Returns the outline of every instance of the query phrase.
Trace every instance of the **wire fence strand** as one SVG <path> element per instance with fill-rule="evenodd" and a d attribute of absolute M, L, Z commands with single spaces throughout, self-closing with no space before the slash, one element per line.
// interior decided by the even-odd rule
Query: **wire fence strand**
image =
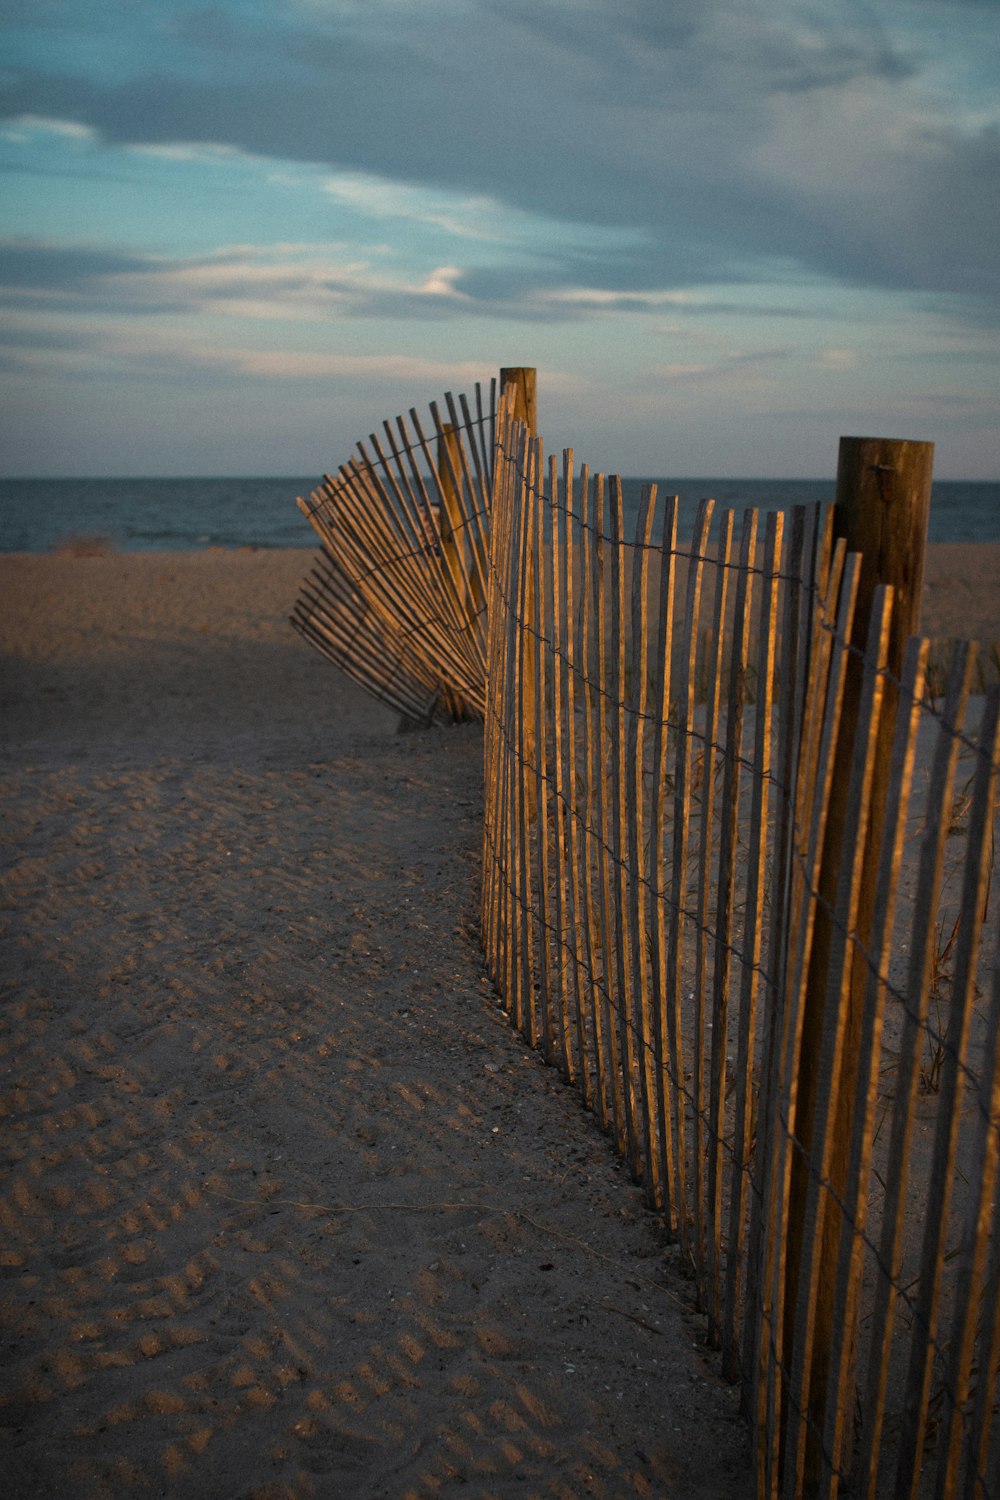
<path fill-rule="evenodd" d="M 484 931 L 489 967 L 515 1023 L 532 1011 L 525 984 L 544 995 L 553 1035 L 575 1037 L 572 1069 L 557 1048 L 552 1055 L 607 1127 L 694 1270 L 699 1304 L 756 1428 L 758 1494 L 971 1494 L 996 1500 L 999 1187 L 997 922 L 990 920 L 998 761 L 997 690 L 969 698 L 970 648 L 959 648 L 966 689 L 938 702 L 927 691 L 925 642 L 900 679 L 885 664 L 889 595 L 866 652 L 851 642 L 857 563 L 832 547 L 825 514 L 801 511 L 784 526 L 725 514 L 711 544 L 705 511 L 691 545 L 678 545 L 672 503 L 645 496 L 632 537 L 625 538 L 619 490 L 601 476 L 543 464 L 500 405 L 488 597 L 491 635 L 520 665 L 487 700 L 488 781 L 484 846 Z M 827 1138 L 801 1139 L 796 1120 L 797 1052 L 816 911 L 827 913 L 839 975 L 858 951 L 868 979 L 864 1061 L 848 1192 L 825 1171 Z M 818 876 L 843 683 L 859 663 L 869 704 L 858 731 L 852 841 L 863 824 L 870 749 L 885 684 L 896 690 L 900 769 L 887 830 L 882 937 L 862 949 L 847 885 L 835 902 L 821 892 Z M 836 1306 L 850 1317 L 821 1376 L 813 1367 L 814 1239 L 825 1232 L 841 1247 Z M 788 1235 L 806 1236 L 806 1282 L 786 1287 Z M 805 1169 L 804 1220 L 788 1195 L 794 1159 Z M 504 787 L 531 789 L 530 816 L 517 816 Z M 525 609 L 524 570 L 561 584 L 534 590 Z M 835 1014 L 828 1023 L 831 1067 L 840 1037 Z M 523 976 L 517 999 L 506 986 L 514 968 Z M 827 1391 L 818 1420 L 809 1388 Z M 485 913 L 508 915 L 502 930 Z"/>
<path fill-rule="evenodd" d="M 678 500 L 647 489 L 629 535 L 620 480 L 545 455 L 495 386 L 384 426 L 302 505 L 324 548 L 296 603 L 295 628 L 364 687 L 412 721 L 470 717 L 484 720 L 482 939 L 488 969 L 513 1025 L 557 1067 L 609 1134 L 692 1273 L 696 1301 L 754 1432 L 756 1500 L 846 1495 L 1000 1500 L 1000 944 L 993 886 L 1000 759 L 1000 688 L 974 687 L 975 647 L 958 642 L 943 691 L 931 686 L 930 642 L 911 640 L 900 676 L 886 665 L 890 591 L 878 595 L 865 640 L 854 627 L 860 560 L 834 541 L 829 508 L 735 514 L 702 502 L 689 542 L 678 540 Z M 861 911 L 856 856 L 867 824 L 874 741 L 886 713 L 894 736 L 873 911 Z M 830 1169 L 836 1090 L 848 1041 L 840 1001 L 852 969 L 864 980 L 845 1176 Z M 803 1018 L 820 1010 L 821 1070 L 808 1121 L 799 1112 Z M 846 755 L 851 776 L 846 818 L 829 815 L 833 771 Z M 858 726 L 845 749 L 840 720 L 848 682 Z M 817 987 L 813 947 L 819 921 L 828 968 Z M 816 1333 L 821 1306 L 834 1337 Z"/>

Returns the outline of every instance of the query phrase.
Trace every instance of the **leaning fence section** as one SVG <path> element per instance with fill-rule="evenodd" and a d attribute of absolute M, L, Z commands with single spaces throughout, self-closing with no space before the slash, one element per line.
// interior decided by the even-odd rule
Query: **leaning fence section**
<path fill-rule="evenodd" d="M 488 574 L 483 935 L 489 966 L 514 1023 L 572 1082 L 609 1133 L 677 1242 L 728 1375 L 739 1381 L 755 1434 L 756 1494 L 1000 1496 L 997 1371 L 1000 1366 L 1000 995 L 988 903 L 994 856 L 999 696 L 971 696 L 973 648 L 958 647 L 943 699 L 927 687 L 927 642 L 911 641 L 901 679 L 886 671 L 890 591 L 877 593 L 864 650 L 851 642 L 860 560 L 833 543 L 829 512 L 714 514 L 706 500 L 690 538 L 679 539 L 676 501 L 648 489 L 627 535 L 620 482 L 549 458 L 500 401 Z M 874 914 L 859 923 L 860 877 L 880 721 L 890 712 L 896 722 Z M 803 1029 L 819 1034 L 819 1068 L 800 1098 Z M 831 1165 L 846 1090 L 851 1143 L 844 1173 Z M 866 971 L 862 1011 L 852 1022 L 848 998 L 856 962 Z M 847 803 L 831 816 L 831 788 L 849 758 Z M 810 960 L 822 939 L 823 973 Z"/>
<path fill-rule="evenodd" d="M 486 598 L 496 394 L 494 381 L 487 394 L 477 385 L 472 399 L 445 397 L 445 412 L 432 402 L 428 420 L 413 409 L 358 446 L 349 461 L 299 505 L 319 536 L 322 548 L 296 602 L 291 622 L 302 636 L 375 697 L 414 722 L 482 716 L 485 702 Z"/>

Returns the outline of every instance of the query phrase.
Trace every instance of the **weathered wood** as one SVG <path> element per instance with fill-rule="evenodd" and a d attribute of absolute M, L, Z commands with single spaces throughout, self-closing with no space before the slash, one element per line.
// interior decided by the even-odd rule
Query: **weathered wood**
<path fill-rule="evenodd" d="M 953 1185 L 961 1165 L 957 1155 L 973 1006 L 976 996 L 976 972 L 983 911 L 993 864 L 993 813 L 997 781 L 997 695 L 993 692 L 987 701 L 974 780 L 966 844 L 951 999 L 940 1079 L 934 1149 L 926 1200 L 935 1208 L 926 1218 L 905 1398 L 897 1494 L 916 1500 L 920 1483 L 921 1458 L 927 1434 L 931 1371 L 936 1348 L 940 1314 L 941 1283 L 948 1254 L 947 1224 Z M 951 1417 L 961 1410 L 970 1376 L 967 1360 L 953 1369 Z M 952 1455 L 957 1462 L 957 1437 L 951 1436 Z M 927 925 L 933 929 L 933 912 L 927 912 Z M 960 720 L 953 728 L 956 739 L 962 727 Z"/>
<path fill-rule="evenodd" d="M 666 500 L 661 537 L 658 578 L 658 605 L 656 639 L 656 675 L 653 704 L 653 733 L 649 831 L 650 929 L 651 952 L 650 957 L 656 1076 L 655 1103 L 658 1155 L 663 1167 L 663 1207 L 670 1233 L 677 1233 L 680 1220 L 687 1210 L 678 1195 L 678 1173 L 671 1117 L 676 1106 L 668 1056 L 667 917 L 668 905 L 665 894 L 664 835 L 668 769 L 672 746 L 668 737 L 675 600 L 678 497 L 672 496 Z"/>
<path fill-rule="evenodd" d="M 642 1127 L 643 1179 L 647 1204 L 656 1208 L 663 1200 L 658 1134 L 654 1124 L 655 1056 L 647 955 L 648 906 L 647 893 L 649 881 L 646 851 L 644 773 L 648 685 L 649 627 L 648 606 L 651 541 L 656 502 L 656 486 L 644 486 L 635 528 L 631 584 L 631 610 L 625 770 L 626 839 L 629 900 L 622 917 L 630 927 L 630 1029 L 635 1039 Z"/>
<path fill-rule="evenodd" d="M 565 722 L 563 786 L 569 870 L 568 909 L 570 913 L 572 984 L 572 1004 L 579 1066 L 578 1083 L 585 1107 L 593 1108 L 595 1087 L 601 1089 L 594 1044 L 593 965 L 589 942 L 589 922 L 584 909 L 585 873 L 579 797 L 579 775 L 577 737 L 577 679 L 582 649 L 579 637 L 583 607 L 576 607 L 576 523 L 572 450 L 563 453 L 562 495 L 566 521 L 563 555 L 563 595 L 566 626 L 563 648 L 565 659 L 564 694 L 555 707 Z"/>
<path fill-rule="evenodd" d="M 936 747 L 924 815 L 925 825 L 917 884 L 899 1052 L 889 1154 L 893 1169 L 886 1183 L 878 1264 L 879 1272 L 871 1324 L 871 1338 L 862 1421 L 860 1475 L 867 1500 L 876 1500 L 878 1461 L 882 1439 L 892 1330 L 900 1288 L 899 1278 L 922 1040 L 926 1024 L 931 958 L 934 936 L 933 914 L 938 905 L 958 742 L 947 726 L 961 723 L 971 681 L 972 659 L 967 643 L 958 643 L 952 665 L 942 723 Z"/>
<path fill-rule="evenodd" d="M 862 652 L 876 587 L 888 584 L 893 590 L 887 654 L 888 671 L 897 681 L 902 671 L 904 641 L 917 630 L 930 497 L 933 445 L 864 438 L 841 439 L 833 529 L 862 559 L 853 647 Z M 812 945 L 798 1071 L 798 1134 L 805 1147 L 793 1174 L 791 1219 L 793 1247 L 807 1192 L 805 1162 L 813 1143 L 814 1102 L 821 1084 L 820 1067 L 832 929 L 828 914 L 834 906 L 844 842 L 843 829 L 851 794 L 849 771 L 861 689 L 861 672 L 856 665 L 848 672 L 840 727 L 839 770 L 831 785 L 825 849 L 818 886 L 819 903 Z M 860 875 L 857 930 L 850 986 L 841 1003 L 846 1007 L 844 1067 L 837 1107 L 836 1143 L 829 1164 L 834 1192 L 844 1191 L 848 1170 L 850 1131 L 866 980 L 865 953 L 871 939 L 877 874 L 896 714 L 895 692 L 889 685 L 876 749 L 869 810 L 865 825 L 866 851 Z M 812 1376 L 814 1434 L 821 1429 L 832 1328 L 832 1301 L 838 1255 L 839 1224 L 829 1215 L 820 1281 L 825 1295 L 809 1317 L 815 1316 L 814 1369 Z M 810 1441 L 806 1483 L 815 1487 L 820 1469 L 819 1443 Z M 793 1253 L 789 1275 L 795 1280 L 798 1266 Z"/>
<path fill-rule="evenodd" d="M 819 1063 L 819 1080 L 814 1102 L 812 1147 L 802 1223 L 795 1221 L 790 1210 L 790 1237 L 801 1236 L 801 1249 L 797 1260 L 789 1259 L 789 1272 L 799 1279 L 789 1282 L 788 1306 L 793 1312 L 794 1341 L 789 1364 L 789 1404 L 803 1419 L 789 1421 L 785 1450 L 785 1493 L 797 1496 L 816 1481 L 807 1471 L 815 1464 L 818 1477 L 822 1452 L 803 1416 L 810 1411 L 817 1312 L 830 1290 L 821 1281 L 827 1270 L 821 1259 L 824 1229 L 832 1220 L 839 1252 L 840 1223 L 830 1202 L 829 1167 L 835 1144 L 834 1129 L 845 1042 L 846 999 L 852 958 L 851 936 L 856 930 L 865 836 L 884 693 L 884 674 L 891 600 L 887 590 L 878 590 L 873 600 L 849 781 L 851 796 L 839 831 L 844 844 L 832 922 L 833 935 L 826 978 L 827 993 Z M 803 1028 L 807 1019 L 804 995 Z"/>
<path fill-rule="evenodd" d="M 565 668 L 564 639 L 569 625 L 563 609 L 564 557 L 564 514 L 559 492 L 557 467 L 553 456 L 550 467 L 548 515 L 550 524 L 550 535 L 547 547 L 544 530 L 539 532 L 540 557 L 545 559 L 552 607 L 551 616 L 546 619 L 547 653 L 551 661 L 551 713 L 553 748 L 553 793 L 550 816 L 555 866 L 555 962 L 553 977 L 558 1003 L 558 1052 L 564 1076 L 571 1083 L 579 1077 L 573 1046 L 575 1026 L 572 1020 L 571 978 L 573 972 L 570 913 L 572 909 L 567 857 L 566 820 L 567 799 L 564 757 L 564 724 L 562 708 Z"/>
<path fill-rule="evenodd" d="M 514 420 L 525 423 L 531 436 L 535 436 L 538 432 L 537 413 L 537 370 L 532 367 L 503 367 L 500 371 L 500 383 L 501 391 L 512 385 L 515 391 L 513 414 Z"/>
<path fill-rule="evenodd" d="M 613 475 L 608 483 L 611 530 L 611 651 L 610 704 L 612 713 L 611 756 L 612 820 L 611 837 L 614 871 L 615 950 L 617 990 L 615 1004 L 620 1063 L 624 1083 L 623 1094 L 627 1161 L 636 1182 L 642 1178 L 641 1123 L 637 1099 L 637 1042 L 633 1017 L 634 1003 L 631 953 L 633 938 L 627 919 L 629 888 L 627 825 L 626 647 L 626 585 L 624 561 L 624 524 L 621 479 Z"/>
<path fill-rule="evenodd" d="M 953 1345 L 959 1357 L 965 1358 L 969 1340 L 968 1325 L 976 1327 L 971 1347 L 980 1373 L 1000 1370 L 1000 1131 L 996 1128 L 1000 1113 L 1000 939 L 996 943 L 988 1023 L 988 1041 L 976 1085 L 977 1125 L 975 1157 L 970 1166 L 979 1189 L 970 1211 L 970 1234 L 961 1270 L 971 1273 L 966 1289 L 963 1332 Z M 945 1461 L 935 1500 L 947 1500 L 959 1491 L 944 1488 L 944 1479 L 953 1466 L 952 1452 L 964 1435 L 966 1463 L 962 1500 L 978 1500 L 979 1496 L 999 1493 L 1000 1447 L 995 1379 L 978 1378 L 973 1395 L 963 1411 L 965 1431 L 963 1435 L 957 1422 L 941 1446 Z M 975 1273 L 981 1269 L 982 1282 Z"/>
<path fill-rule="evenodd" d="M 762 1340 L 770 1331 L 773 1308 L 771 1300 L 772 1279 L 766 1271 L 769 1257 L 767 1227 L 777 1166 L 774 1136 L 782 1030 L 783 964 L 787 938 L 786 927 L 793 833 L 795 740 L 791 725 L 800 721 L 797 660 L 800 644 L 798 597 L 803 591 L 804 507 L 793 508 L 787 559 L 787 581 L 782 593 L 776 671 L 780 683 L 777 711 L 777 745 L 774 757 L 778 790 L 772 872 L 773 888 L 769 932 L 769 969 L 764 997 L 763 1041 L 758 1117 L 758 1146 L 754 1160 L 754 1191 L 751 1197 L 747 1281 L 757 1289 L 757 1296 L 746 1298 L 743 1322 L 744 1369 L 751 1372 L 745 1382 L 754 1397 L 744 1394 L 744 1412 L 754 1425 L 758 1491 L 762 1494 L 772 1435 L 768 1429 L 766 1353 Z"/>
<path fill-rule="evenodd" d="M 735 1067 L 735 1098 L 733 1128 L 733 1157 L 722 1334 L 723 1370 L 729 1380 L 736 1380 L 744 1370 L 738 1336 L 740 1294 L 746 1282 L 745 1248 L 750 1163 L 754 1150 L 756 1128 L 754 1061 L 767 879 L 773 745 L 773 718 L 776 682 L 778 607 L 784 521 L 783 513 L 772 511 L 767 517 L 762 576 L 755 681 L 756 692 L 751 801 L 748 840 L 748 868 Z M 760 1094 L 760 1080 L 757 1076 L 756 1099 Z"/>
<path fill-rule="evenodd" d="M 508 929 L 504 891 L 507 867 L 504 861 L 508 787 L 505 714 L 508 702 L 507 647 L 509 643 L 507 593 L 509 575 L 511 496 L 515 479 L 513 457 L 508 450 L 508 412 L 505 404 L 498 414 L 495 448 L 493 495 L 493 523 L 490 538 L 488 588 L 490 655 L 484 767 L 487 816 L 485 828 L 483 858 L 484 930 L 488 936 L 491 975 L 505 1003 L 509 996 L 502 967 Z"/>
<path fill-rule="evenodd" d="M 869 656 L 867 686 L 851 710 L 854 599 L 864 595 L 862 568 L 814 509 L 795 517 L 786 561 L 780 517 L 770 516 L 762 567 L 749 520 L 739 557 L 707 555 L 707 507 L 702 507 L 688 564 L 685 618 L 675 631 L 677 505 L 668 501 L 660 548 L 651 548 L 652 499 L 643 500 L 634 543 L 625 539 L 620 482 L 612 485 L 609 535 L 605 535 L 604 480 L 551 462 L 544 487 L 540 447 L 512 417 L 518 390 L 510 385 L 497 410 L 450 397 L 429 428 L 414 411 L 385 426 L 302 506 L 325 548 L 295 607 L 294 628 L 364 687 L 411 718 L 452 713 L 466 697 L 485 716 L 482 926 L 486 963 L 514 1023 L 556 1061 L 601 1118 L 695 1267 L 700 1295 L 756 1427 L 758 1496 L 818 1492 L 832 1500 L 852 1463 L 854 1381 L 864 1419 L 857 1481 L 873 1495 L 882 1451 L 888 1370 L 909 1375 L 898 1441 L 896 1487 L 911 1500 L 935 1467 L 938 1500 L 988 1491 L 998 1458 L 989 1372 L 1000 1360 L 1000 981 L 972 1053 L 968 1040 L 997 788 L 997 701 L 985 713 L 965 843 L 966 861 L 931 1174 L 918 1188 L 930 1198 L 911 1325 L 898 1316 L 902 1235 L 911 1233 L 909 1157 L 927 1018 L 926 961 L 937 909 L 943 827 L 955 791 L 954 750 L 963 697 L 955 686 L 945 706 L 925 817 L 880 1244 L 866 1250 L 882 1043 L 899 878 L 918 727 L 934 711 L 922 698 L 927 643 L 912 645 L 901 685 L 905 710 L 889 715 L 897 684 Z M 873 793 L 882 738 L 873 728 L 880 699 L 882 722 L 897 721 L 883 814 Z M 951 1186 L 960 1164 L 970 1179 L 957 1289 Z M 812 987 L 821 968 L 824 1000 L 813 1081 L 806 1081 Z M 937 1455 L 925 1456 L 932 1363 L 942 1426 Z M 871 474 L 882 516 L 897 503 L 881 455 Z M 859 964 L 866 984 L 857 1018 L 850 998 Z M 877 853 L 871 911 L 865 907 L 871 844 Z M 976 1131 L 961 1120 L 975 1085 Z M 753 746 L 743 722 L 753 680 Z M 838 803 L 838 775 L 847 766 L 847 803 Z M 866 1358 L 856 1360 L 862 1309 Z M 701 635 L 702 594 L 713 622 Z M 832 887 L 826 856 L 840 849 Z M 884 836 L 860 836 L 882 817 Z"/>
<path fill-rule="evenodd" d="M 468 580 L 442 562 L 431 510 L 421 483 L 413 472 L 415 447 L 401 418 L 397 424 L 402 446 L 391 426 L 385 423 L 390 458 L 377 439 L 372 439 L 374 458 L 359 443 L 356 456 L 302 506 L 349 583 L 381 621 L 380 632 L 405 644 L 406 653 L 424 653 L 432 677 L 441 663 L 442 700 L 455 701 L 468 691 L 471 705 L 478 714 L 484 703 L 485 656 L 483 622 L 458 603 L 468 593 Z M 475 446 L 475 437 L 468 424 L 455 433 L 462 469 L 466 469 L 465 445 Z M 315 597 L 302 599 L 299 615 L 317 607 Z M 342 614 L 347 603 L 341 596 L 331 607 Z"/>
<path fill-rule="evenodd" d="M 534 663 L 535 627 L 533 604 L 533 584 L 538 561 L 534 555 L 532 535 L 537 493 L 537 477 L 540 457 L 537 440 L 528 438 L 524 445 L 524 485 L 521 490 L 519 525 L 521 544 L 514 619 L 516 669 L 515 673 L 517 822 L 516 827 L 518 934 L 520 963 L 516 1022 L 518 1029 L 536 1035 L 535 984 L 537 907 L 533 899 L 531 844 L 538 811 L 534 791 L 534 765 L 537 729 L 535 718 Z"/>
<path fill-rule="evenodd" d="M 530 563 L 534 585 L 531 629 L 526 628 L 526 659 L 530 667 L 527 680 L 533 689 L 531 750 L 525 752 L 534 756 L 535 853 L 538 956 L 537 1003 L 532 993 L 528 1039 L 532 1047 L 540 1044 L 549 1063 L 562 1059 L 564 1050 L 559 990 L 560 940 L 560 894 L 557 851 L 555 885 L 553 890 L 550 848 L 553 816 L 558 817 L 558 800 L 553 783 L 553 768 L 559 749 L 554 745 L 550 756 L 550 720 L 546 700 L 551 654 L 547 644 L 550 621 L 556 611 L 550 609 L 544 535 L 546 505 L 541 504 L 535 486 L 525 500 L 530 518 L 532 556 Z M 554 721 L 551 729 L 558 734 L 558 721 Z M 540 466 L 535 470 L 540 483 Z"/>
<path fill-rule="evenodd" d="M 716 892 L 715 851 L 716 764 L 718 727 L 726 638 L 726 621 L 729 592 L 734 515 L 730 508 L 720 513 L 711 624 L 704 647 L 701 670 L 705 696 L 704 728 L 699 732 L 692 722 L 691 733 L 700 743 L 700 778 L 696 761 L 691 791 L 699 803 L 699 845 L 694 949 L 695 957 L 693 1019 L 693 1102 L 695 1236 L 694 1241 L 695 1269 L 703 1305 L 708 1309 L 708 1166 L 711 1153 L 707 1096 L 713 1041 L 708 1037 L 709 963 L 709 935 L 713 936 L 710 918 Z"/>
<path fill-rule="evenodd" d="M 593 478 L 592 539 L 595 553 L 592 573 L 597 674 L 592 688 L 597 732 L 593 744 L 596 754 L 590 770 L 597 790 L 597 845 L 600 901 L 601 1001 L 613 1099 L 613 1122 L 617 1149 L 624 1157 L 628 1148 L 624 1068 L 613 991 L 615 980 L 614 904 L 617 872 L 612 866 L 615 813 L 615 798 L 608 768 L 611 764 L 611 738 L 608 727 L 608 706 L 613 700 L 611 678 L 608 667 L 608 617 L 604 535 L 605 477 L 597 473 Z"/>
<path fill-rule="evenodd" d="M 716 891 L 712 1001 L 712 1031 L 707 1199 L 708 1246 L 707 1279 L 710 1338 L 722 1342 L 722 1279 L 725 1245 L 722 1224 L 725 1165 L 725 1117 L 729 1075 L 730 982 L 734 948 L 733 935 L 743 730 L 749 651 L 750 624 L 753 606 L 758 513 L 749 509 L 744 515 L 737 574 L 731 639 L 728 646 L 729 678 L 720 815 L 721 826 Z"/>
<path fill-rule="evenodd" d="M 521 431 L 516 452 L 512 437 L 501 414 L 497 458 L 503 478 L 496 500 L 500 531 L 493 548 L 493 557 L 499 560 L 490 624 L 497 633 L 502 685 L 495 722 L 497 741 L 497 772 L 501 812 L 499 822 L 497 882 L 498 928 L 498 986 L 508 1014 L 516 1012 L 516 937 L 520 926 L 514 898 L 518 865 L 518 850 L 516 838 L 517 770 L 515 739 L 517 733 L 515 679 L 517 648 L 516 592 L 521 557 L 520 526 L 523 509 L 519 502 L 520 468 L 524 461 L 526 435 Z"/>
<path fill-rule="evenodd" d="M 443 488 L 447 490 L 446 508 L 456 541 L 460 542 L 467 585 L 467 596 L 477 628 L 485 646 L 487 625 L 486 602 L 488 550 L 488 520 L 491 501 L 489 494 L 483 490 L 481 473 L 477 471 L 476 445 L 468 425 L 468 452 L 464 443 L 454 440 L 461 432 L 453 398 L 449 392 L 446 397 L 451 421 L 443 424 L 435 401 L 430 403 L 430 411 L 438 435 L 439 453 L 438 467 Z"/>
<path fill-rule="evenodd" d="M 775 960 L 782 965 L 771 1046 L 771 1071 L 762 1145 L 765 1162 L 761 1214 L 762 1227 L 759 1286 L 761 1326 L 753 1338 L 758 1365 L 756 1423 L 762 1442 L 758 1448 L 759 1484 L 769 1474 L 774 1494 L 779 1483 L 783 1412 L 786 1408 L 785 1371 L 790 1368 L 790 1352 L 786 1352 L 785 1293 L 789 1252 L 789 1206 L 797 1105 L 797 1063 L 802 1021 L 802 999 L 814 914 L 813 892 L 818 875 L 851 625 L 857 591 L 858 559 L 845 559 L 841 546 L 826 583 L 825 595 L 815 594 L 807 605 L 821 625 L 810 632 L 800 692 L 796 686 L 793 713 L 784 730 L 802 741 L 796 752 L 795 784 L 784 793 L 795 802 L 788 847 L 788 876 L 780 899 L 788 905 L 782 926 L 784 950 Z M 791 629 L 800 628 L 793 612 L 787 617 Z M 835 629 L 822 628 L 835 620 Z"/>
<path fill-rule="evenodd" d="M 601 680 L 600 654 L 601 626 L 599 618 L 598 544 L 591 520 L 591 486 L 588 466 L 582 465 L 579 482 L 581 577 L 579 632 L 583 710 L 583 821 L 582 854 L 584 915 L 587 929 L 586 948 L 592 998 L 591 1013 L 598 1084 L 598 1106 L 602 1127 L 619 1138 L 617 1095 L 606 1004 L 604 913 L 603 852 L 601 838 L 601 754 L 598 715 L 604 711 L 601 701 L 595 694 L 594 685 Z M 597 530 L 600 526 L 599 488 L 595 478 L 594 503 L 598 511 Z"/>
<path fill-rule="evenodd" d="M 876 1113 L 887 990 L 885 979 L 889 963 L 899 875 L 903 853 L 920 722 L 929 643 L 913 637 L 908 644 L 901 685 L 901 708 L 897 715 L 886 812 L 886 835 L 883 840 L 861 1044 L 858 1060 L 855 1123 L 844 1211 L 854 1231 L 842 1236 L 834 1300 L 833 1329 L 822 1446 L 844 1472 L 849 1472 L 858 1316 L 861 1295 L 872 1164 L 876 1133 Z M 823 1475 L 826 1495 L 836 1493 L 832 1464 Z"/>
<path fill-rule="evenodd" d="M 690 815 L 696 655 L 702 585 L 708 535 L 714 502 L 710 498 L 700 502 L 688 562 L 680 678 L 675 725 L 674 795 L 666 975 L 668 1042 L 674 1101 L 673 1133 L 676 1144 L 679 1200 L 685 1205 L 680 1224 L 681 1244 L 686 1254 L 693 1259 L 690 1205 L 687 1192 L 688 1172 L 686 1157 L 687 1126 L 686 1111 L 690 1094 L 686 1086 L 683 978 L 684 932 L 691 915 L 686 908 L 688 843 Z"/>
<path fill-rule="evenodd" d="M 521 425 L 531 441 L 537 437 L 536 370 L 526 367 L 509 367 L 500 370 L 500 388 L 509 403 L 510 417 L 516 432 Z M 533 652 L 524 652 L 522 658 L 521 667 L 525 700 L 532 704 L 535 700 L 533 677 Z M 522 503 L 537 498 L 536 487 L 541 478 L 538 457 L 531 473 L 522 475 L 521 495 Z M 527 762 L 534 762 L 535 748 L 533 715 L 529 715 L 522 726 L 522 752 Z M 533 824 L 537 815 L 534 790 L 528 793 L 525 810 L 529 823 Z M 523 623 L 525 631 L 530 634 L 535 628 L 533 617 L 534 604 L 530 595 Z"/>
<path fill-rule="evenodd" d="M 502 785 L 504 812 L 502 826 L 500 899 L 502 946 L 501 991 L 507 1011 L 518 1020 L 517 939 L 520 929 L 520 917 L 516 903 L 519 856 L 517 821 L 519 771 L 517 760 L 517 694 L 516 690 L 517 642 L 517 588 L 520 575 L 523 508 L 520 502 L 520 473 L 525 460 L 527 435 L 523 431 L 518 434 L 518 448 L 511 451 L 509 486 L 506 499 L 506 538 L 503 583 L 504 609 L 496 624 L 503 634 L 504 681 L 502 711 L 498 721 L 502 746 Z"/>

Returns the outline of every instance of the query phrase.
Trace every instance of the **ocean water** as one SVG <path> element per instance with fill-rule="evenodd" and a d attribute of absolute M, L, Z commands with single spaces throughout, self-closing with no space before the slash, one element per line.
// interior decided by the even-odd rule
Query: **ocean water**
<path fill-rule="evenodd" d="M 185 550 L 213 547 L 312 548 L 316 535 L 295 504 L 297 495 L 307 496 L 317 485 L 317 478 L 272 478 L 0 480 L 0 552 L 45 552 L 78 538 L 100 538 L 107 546 L 124 551 Z M 720 507 L 773 509 L 834 498 L 834 481 L 690 478 L 657 480 L 661 495 L 677 493 L 681 499 L 680 536 L 689 538 L 699 500 L 711 495 Z M 938 482 L 933 487 L 929 532 L 931 541 L 1000 541 L 1000 483 Z M 644 479 L 623 480 L 626 525 L 635 518 Z"/>

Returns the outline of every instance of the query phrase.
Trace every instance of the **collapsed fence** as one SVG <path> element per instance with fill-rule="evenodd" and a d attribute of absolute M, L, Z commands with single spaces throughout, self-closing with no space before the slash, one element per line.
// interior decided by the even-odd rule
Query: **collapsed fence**
<path fill-rule="evenodd" d="M 383 437 L 373 434 L 338 472 L 299 505 L 323 541 L 323 549 L 296 602 L 292 625 L 354 681 L 409 720 L 419 722 L 483 715 L 487 644 L 486 592 L 489 554 L 489 523 L 496 430 L 496 383 L 486 403 L 477 385 L 474 413 L 466 397 L 445 397 L 449 420 L 445 422 L 436 404 L 430 405 L 434 449 L 417 412 L 383 424 Z"/>
<path fill-rule="evenodd" d="M 482 935 L 490 972 L 517 1028 L 561 1070 L 600 1119 L 679 1247 L 728 1377 L 739 1381 L 755 1440 L 755 1493 L 1000 1497 L 997 1370 L 1000 1366 L 1000 997 L 994 934 L 985 926 L 993 861 L 1000 691 L 972 695 L 974 648 L 957 645 L 942 702 L 930 691 L 927 641 L 911 639 L 900 671 L 888 670 L 891 591 L 877 590 L 866 632 L 858 614 L 861 559 L 834 540 L 830 511 L 719 516 L 703 503 L 690 540 L 679 541 L 677 502 L 645 493 L 633 534 L 627 537 L 620 481 L 550 460 L 505 399 L 491 425 L 490 485 L 473 490 L 474 463 L 420 439 L 421 485 L 394 486 L 362 461 L 313 510 L 321 537 L 388 639 L 393 580 L 408 568 L 433 580 L 426 602 L 409 583 L 401 636 L 451 642 L 463 611 L 483 625 L 481 675 L 454 673 L 446 650 L 424 659 L 423 703 L 442 704 L 441 685 L 486 718 Z M 476 526 L 476 582 L 446 564 L 445 541 Z M 873 809 L 879 743 L 888 742 L 888 775 Z M 399 679 L 399 641 L 386 656 Z"/>

